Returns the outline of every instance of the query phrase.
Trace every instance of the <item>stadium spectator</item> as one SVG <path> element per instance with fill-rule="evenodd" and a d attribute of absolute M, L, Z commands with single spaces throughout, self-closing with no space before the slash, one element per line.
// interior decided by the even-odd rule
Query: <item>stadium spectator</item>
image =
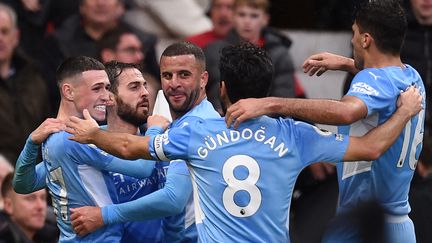
<path fill-rule="evenodd" d="M 267 27 L 269 19 L 268 11 L 270 3 L 266 0 L 236 0 L 234 3 L 234 15 L 233 20 L 234 28 L 224 40 L 217 41 L 210 44 L 204 49 L 207 61 L 207 69 L 209 73 L 209 79 L 207 87 L 207 95 L 209 100 L 220 114 L 224 113 L 219 93 L 220 85 L 219 86 L 220 77 L 218 68 L 220 52 L 223 47 L 245 41 L 250 42 L 265 49 L 268 53 L 273 62 L 275 70 L 274 76 L 268 96 L 287 97 L 295 97 L 295 81 L 293 61 L 289 53 L 289 49 L 291 42 L 286 36 L 274 29 Z"/>
<path fill-rule="evenodd" d="M 10 231 L 13 241 L 11 242 L 46 242 L 44 241 L 38 241 L 35 237 L 36 233 L 44 227 L 47 209 L 47 193 L 44 189 L 25 195 L 16 193 L 12 188 L 13 173 L 10 173 L 5 177 L 2 189 L 2 195 L 4 199 L 4 211 L 6 215 L 7 224 L 6 228 L 2 229 L 2 237 L 9 237 L 5 234 Z"/>
<path fill-rule="evenodd" d="M 213 119 L 185 115 L 178 120 L 182 125 L 172 127 L 165 133 L 150 137 L 142 137 L 121 133 L 111 133 L 100 130 L 95 122 L 89 115 L 83 120 L 73 116 L 68 124 L 68 129 L 74 136 L 70 139 L 84 143 L 94 144 L 113 154 L 131 159 L 141 157 L 167 161 L 171 159 L 186 159 L 195 185 L 196 217 L 199 240 L 203 242 L 289 242 L 287 219 L 293 186 L 299 172 L 308 164 L 321 160 L 331 162 L 378 158 L 397 138 L 409 120 L 422 109 L 422 97 L 417 89 L 412 87 L 402 94 L 398 104 L 399 109 L 387 123 L 361 137 L 345 137 L 320 130 L 309 124 L 288 119 L 274 119 L 264 116 L 253 120 L 236 130 L 228 128 L 223 118 Z M 251 44 L 229 47 L 223 49 L 221 60 L 221 95 L 228 108 L 236 100 L 248 97 L 260 98 L 265 97 L 270 86 L 268 80 L 272 78 L 273 70 L 272 63 L 263 50 Z M 100 216 L 101 210 L 96 209 L 100 218 L 89 220 L 82 219 L 86 214 L 79 216 L 81 223 L 117 223 L 123 220 L 139 218 L 140 214 L 139 207 L 135 207 L 131 214 L 132 201 L 121 205 L 113 205 L 103 208 L 104 222 Z M 182 83 L 186 86 L 195 86 L 196 98 L 189 101 L 174 93 L 168 95 L 171 102 L 175 102 L 176 114 L 183 114 L 181 108 L 205 99 L 204 89 L 205 79 L 198 82 L 178 82 L 175 76 L 165 68 L 163 55 L 161 63 L 161 70 L 173 88 Z M 183 55 L 170 60 L 167 56 L 167 63 L 185 63 L 190 67 L 193 55 Z M 166 128 L 166 120 L 159 117 L 149 117 L 149 123 L 159 124 L 159 128 Z M 176 43 L 166 49 L 166 54 L 183 45 L 192 45 L 188 43 Z"/>
<path fill-rule="evenodd" d="M 50 91 L 53 99 L 56 105 L 59 103 L 60 99 L 57 85 L 56 87 L 55 71 L 60 64 L 65 58 L 73 56 L 86 56 L 94 58 L 99 58 L 99 52 L 97 43 L 107 31 L 120 27 L 125 26 L 133 30 L 140 39 L 144 47 L 145 61 L 145 65 L 148 69 L 147 71 L 156 77 L 159 77 L 159 68 L 156 59 L 156 54 L 155 47 L 157 39 L 154 35 L 142 32 L 125 23 L 123 19 L 124 11 L 124 0 L 81 0 L 79 6 L 79 15 L 72 16 L 65 20 L 62 26 L 46 39 L 44 51 L 44 74 L 51 85 Z"/>
<path fill-rule="evenodd" d="M 132 0 L 132 7 L 125 13 L 125 20 L 130 24 L 143 31 L 154 34 L 160 38 L 184 38 L 188 36 L 197 34 L 211 29 L 211 22 L 205 14 L 209 0 L 156 0 Z"/>
<path fill-rule="evenodd" d="M 46 0 L 0 0 L 0 1 L 9 5 L 17 12 L 18 28 L 20 31 L 20 41 L 19 45 L 21 49 L 33 59 L 43 61 L 42 52 L 44 45 L 45 36 L 53 31 L 57 28 L 60 27 L 64 20 L 70 16 L 78 13 L 78 0 L 64 0 L 60 1 Z"/>
<path fill-rule="evenodd" d="M 224 39 L 232 28 L 233 16 L 233 10 L 234 0 L 212 0 L 210 10 L 209 12 L 213 27 L 212 29 L 206 32 L 191 36 L 189 36 L 186 40 L 197 45 L 202 48 L 206 47 L 209 44 L 217 40 Z"/>
<path fill-rule="evenodd" d="M 0 154 L 0 192 L 1 192 L 2 183 L 6 175 L 13 172 L 14 170 L 14 169 L 9 161 L 8 162 L 4 156 Z M 3 198 L 0 193 L 0 210 L 3 210 Z"/>
<path fill-rule="evenodd" d="M 398 0 L 383 0 L 381 1 L 366 1 L 357 10 L 355 20 L 352 26 L 353 36 L 351 41 L 354 49 L 354 59 L 327 53 L 322 53 L 310 56 L 303 64 L 304 73 L 320 75 L 327 70 L 343 70 L 356 74 L 349 91 L 340 101 L 332 100 L 300 100 L 269 98 L 262 100 L 245 100 L 233 105 L 227 113 L 229 124 L 234 120 L 235 125 L 250 117 L 275 112 L 323 124 L 341 125 L 338 132 L 345 134 L 362 134 L 387 120 L 395 110 L 396 99 L 402 91 L 412 84 L 420 88 L 425 103 L 426 96 L 421 78 L 415 69 L 401 61 L 400 54 L 407 26 L 404 12 Z M 368 199 L 377 200 L 388 215 L 385 224 L 386 236 L 390 242 L 415 242 L 414 226 L 408 215 L 410 208 L 408 201 L 409 188 L 422 143 L 425 110 L 422 110 L 407 126 L 397 142 L 382 156 L 376 160 L 338 164 L 339 198 L 338 213 L 343 213 L 355 207 L 361 202 Z M 359 239 L 359 232 L 348 227 L 327 232 L 323 242 L 337 242 L 354 241 Z"/>
<path fill-rule="evenodd" d="M 50 102 L 48 98 L 48 91 L 47 86 L 39 71 L 27 57 L 21 52 L 17 48 L 19 40 L 19 32 L 17 28 L 16 15 L 14 11 L 7 5 L 0 3 L 0 106 L 0 153 L 4 155 L 14 165 L 29 133 L 37 127 L 46 117 L 50 115 Z"/>
<path fill-rule="evenodd" d="M 125 27 L 119 27 L 104 34 L 98 44 L 100 60 L 104 63 L 114 60 L 125 63 L 131 63 L 136 65 L 140 68 L 147 83 L 147 87 L 146 88 L 149 93 L 148 101 L 149 99 L 149 114 L 151 114 L 153 110 L 157 93 L 161 88 L 159 77 L 155 77 L 146 71 L 149 69 L 145 65 L 144 59 L 146 58 L 143 49 L 143 45 L 137 35 L 129 29 Z"/>

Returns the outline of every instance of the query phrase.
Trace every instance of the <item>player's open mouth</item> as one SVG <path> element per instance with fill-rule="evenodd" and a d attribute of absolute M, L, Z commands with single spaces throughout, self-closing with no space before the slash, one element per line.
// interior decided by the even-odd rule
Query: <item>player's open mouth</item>
<path fill-rule="evenodd" d="M 104 105 L 97 105 L 99 106 L 95 106 L 95 110 L 103 112 L 107 111 L 106 110 L 106 106 Z"/>

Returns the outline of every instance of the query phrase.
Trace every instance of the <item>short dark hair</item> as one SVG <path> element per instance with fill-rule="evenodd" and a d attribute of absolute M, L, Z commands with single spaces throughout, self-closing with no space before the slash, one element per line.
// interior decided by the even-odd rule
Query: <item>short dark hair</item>
<path fill-rule="evenodd" d="M 1 189 L 1 194 L 3 198 L 5 198 L 9 192 L 13 190 L 13 188 L 12 183 L 14 174 L 13 173 L 9 173 L 4 177 L 3 182 L 1 182 L 0 183 L 2 183 Z"/>
<path fill-rule="evenodd" d="M 361 33 L 367 32 L 371 34 L 375 41 L 377 48 L 384 53 L 396 54 L 395 55 L 399 54 L 403 44 L 407 27 L 407 22 L 404 10 L 401 6 L 400 0 L 368 0 L 359 5 L 355 15 L 355 21 L 358 26 Z"/>
<path fill-rule="evenodd" d="M 274 68 L 271 60 L 264 50 L 250 43 L 243 43 L 241 44 L 232 46 L 228 46 L 222 49 L 222 53 L 220 59 L 219 66 L 221 81 L 224 81 L 226 86 L 228 96 L 231 102 L 235 102 L 241 99 L 248 98 L 260 98 L 265 97 L 269 94 L 270 85 L 272 81 L 274 73 Z"/>
<path fill-rule="evenodd" d="M 135 64 L 119 62 L 114 60 L 106 63 L 105 64 L 106 71 L 111 85 L 110 87 L 110 91 L 115 94 L 117 95 L 118 93 L 118 78 L 125 69 L 130 69 L 135 68 L 141 71 L 141 70 L 140 66 Z"/>
<path fill-rule="evenodd" d="M 194 55 L 195 58 L 202 67 L 203 70 L 205 70 L 206 64 L 206 59 L 204 53 L 202 49 L 196 45 L 190 42 L 185 41 L 181 41 L 172 44 L 166 48 L 162 54 L 162 57 L 170 57 L 184 55 Z"/>
<path fill-rule="evenodd" d="M 128 27 L 124 25 L 123 25 L 109 31 L 104 34 L 98 42 L 99 54 L 100 57 L 101 55 L 102 50 L 107 49 L 112 50 L 116 50 L 117 47 L 120 42 L 120 39 L 123 35 L 128 34 L 132 34 L 136 35 L 133 30 Z M 101 60 L 103 58 L 99 57 L 100 61 Z"/>
<path fill-rule="evenodd" d="M 85 56 L 78 56 L 76 57 L 70 57 L 65 60 L 58 68 L 56 72 L 56 77 L 58 85 L 60 85 L 64 80 L 64 79 L 72 77 L 78 74 L 80 74 L 86 71 L 93 70 L 105 70 L 105 68 L 103 64 L 97 60 L 93 58 Z"/>

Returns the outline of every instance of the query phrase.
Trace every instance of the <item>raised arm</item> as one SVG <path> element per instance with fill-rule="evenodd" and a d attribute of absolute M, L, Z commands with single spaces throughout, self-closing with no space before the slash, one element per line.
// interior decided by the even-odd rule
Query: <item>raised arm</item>
<path fill-rule="evenodd" d="M 152 160 L 152 158 L 149 152 L 149 144 L 150 137 L 146 136 L 143 137 L 124 133 L 118 133 L 108 132 L 101 130 L 95 120 L 92 119 L 87 110 L 84 110 L 83 114 L 85 119 L 84 120 L 76 117 L 71 117 L 67 125 L 66 131 L 74 135 L 70 139 L 80 143 L 93 144 L 112 155 L 129 160 L 141 158 Z M 167 126 L 166 118 L 156 115 L 155 117 L 161 119 L 161 123 L 160 127 L 166 128 Z"/>
<path fill-rule="evenodd" d="M 172 163 L 169 168 L 165 187 L 159 190 L 136 200 L 120 204 L 114 204 L 102 208 L 89 206 L 73 209 L 71 209 L 71 215 L 72 225 L 76 233 L 81 236 L 88 234 L 105 225 L 133 221 L 138 221 L 159 218 L 178 214 L 184 209 L 191 194 L 192 190 L 191 180 L 187 172 L 186 164 L 182 161 L 176 161 L 177 165 L 182 167 L 182 170 L 186 170 L 186 173 L 172 173 Z"/>
<path fill-rule="evenodd" d="M 16 163 L 13 182 L 13 187 L 16 192 L 24 194 L 33 192 L 41 189 L 46 186 L 46 172 L 42 163 L 37 163 L 38 150 L 41 143 L 51 134 L 62 130 L 66 127 L 61 120 L 48 118 L 34 131 L 31 134 L 27 140 L 25 145 Z"/>
<path fill-rule="evenodd" d="M 345 161 L 368 160 L 376 160 L 395 142 L 409 120 L 419 112 L 422 108 L 422 97 L 417 88 L 411 87 L 409 89 L 401 94 L 398 100 L 398 108 L 392 116 L 384 123 L 368 132 L 368 133 L 361 137 L 351 137 L 348 149 L 343 159 Z"/>
<path fill-rule="evenodd" d="M 326 52 L 315 54 L 307 58 L 302 65 L 304 73 L 308 73 L 311 76 L 315 75 L 319 76 L 323 74 L 326 70 L 332 70 L 345 71 L 354 74 L 360 71 L 355 67 L 353 59 L 338 55 Z"/>

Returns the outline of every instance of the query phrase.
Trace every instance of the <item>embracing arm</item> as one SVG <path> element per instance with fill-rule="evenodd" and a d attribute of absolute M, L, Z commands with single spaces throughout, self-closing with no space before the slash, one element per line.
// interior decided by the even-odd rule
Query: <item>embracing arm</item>
<path fill-rule="evenodd" d="M 13 183 L 14 190 L 19 193 L 30 193 L 41 189 L 46 186 L 46 171 L 42 162 L 36 165 L 36 161 L 38 154 L 39 145 L 48 138 L 49 135 L 64 129 L 65 127 L 64 123 L 58 119 L 48 118 L 37 128 L 31 133 L 26 142 L 25 146 L 18 159 L 16 165 Z"/>
<path fill-rule="evenodd" d="M 368 160 L 376 160 L 395 142 L 404 128 L 408 121 L 422 109 L 422 98 L 418 89 L 411 87 L 408 90 L 401 94 L 398 100 L 398 108 L 392 116 L 384 123 L 368 132 L 368 133 L 361 137 L 350 137 L 350 141 L 349 146 L 343 160 L 345 161 Z"/>
<path fill-rule="evenodd" d="M 77 117 L 71 117 L 67 125 L 66 131 L 74 135 L 68 139 L 81 143 L 93 144 L 112 155 L 125 159 L 129 159 L 129 160 L 141 158 L 153 160 L 149 152 L 149 146 L 150 136 L 140 136 L 123 133 L 107 132 L 103 130 L 99 129 L 97 122 L 93 119 L 91 117 L 87 110 L 83 110 L 83 115 L 85 119 L 81 119 Z M 154 125 L 158 125 L 165 130 L 169 123 L 167 119 L 162 116 L 154 115 L 152 117 Z"/>
<path fill-rule="evenodd" d="M 119 133 L 107 132 L 98 128 L 90 130 L 92 131 L 89 134 L 89 139 L 81 140 L 75 135 L 70 139 L 82 143 L 86 143 L 93 144 L 112 155 L 125 159 L 131 160 L 140 158 L 149 159 L 153 159 L 149 152 L 149 144 L 150 137 L 146 136 L 142 137 L 142 136 L 133 135 L 125 133 Z"/>
<path fill-rule="evenodd" d="M 120 204 L 110 205 L 102 208 L 89 206 L 73 209 L 71 209 L 71 216 L 73 228 L 78 235 L 83 236 L 105 225 L 123 222 L 145 220 L 164 217 L 178 214 L 184 209 L 192 191 L 190 177 L 186 175 L 176 174 L 168 175 L 165 187 L 157 191 L 136 200 Z"/>
<path fill-rule="evenodd" d="M 191 181 L 189 176 L 185 175 L 174 174 L 167 177 L 166 185 L 161 189 L 148 195 L 133 201 L 121 204 L 114 204 L 102 208 L 102 216 L 105 224 L 111 224 L 132 221 L 138 221 L 170 216 L 178 214 L 184 209 L 192 191 Z"/>
<path fill-rule="evenodd" d="M 271 97 L 259 99 L 247 99 L 241 100 L 230 106 L 227 111 L 225 118 L 228 126 L 234 123 L 234 127 L 238 127 L 240 123 L 246 120 L 268 114 L 279 114 L 286 116 L 295 117 L 315 123 L 334 125 L 350 124 L 367 116 L 367 108 L 363 101 L 358 98 L 351 96 L 345 96 L 340 101 L 336 100 L 322 99 L 296 99 Z"/>
<path fill-rule="evenodd" d="M 13 181 L 13 185 L 14 189 L 17 193 L 26 194 L 42 189 L 46 186 L 46 172 L 44 168 L 42 163 L 37 164 L 36 161 L 38 154 L 39 145 L 34 143 L 31 139 L 31 137 L 29 137 L 26 142 L 25 146 L 17 160 L 15 170 Z"/>

